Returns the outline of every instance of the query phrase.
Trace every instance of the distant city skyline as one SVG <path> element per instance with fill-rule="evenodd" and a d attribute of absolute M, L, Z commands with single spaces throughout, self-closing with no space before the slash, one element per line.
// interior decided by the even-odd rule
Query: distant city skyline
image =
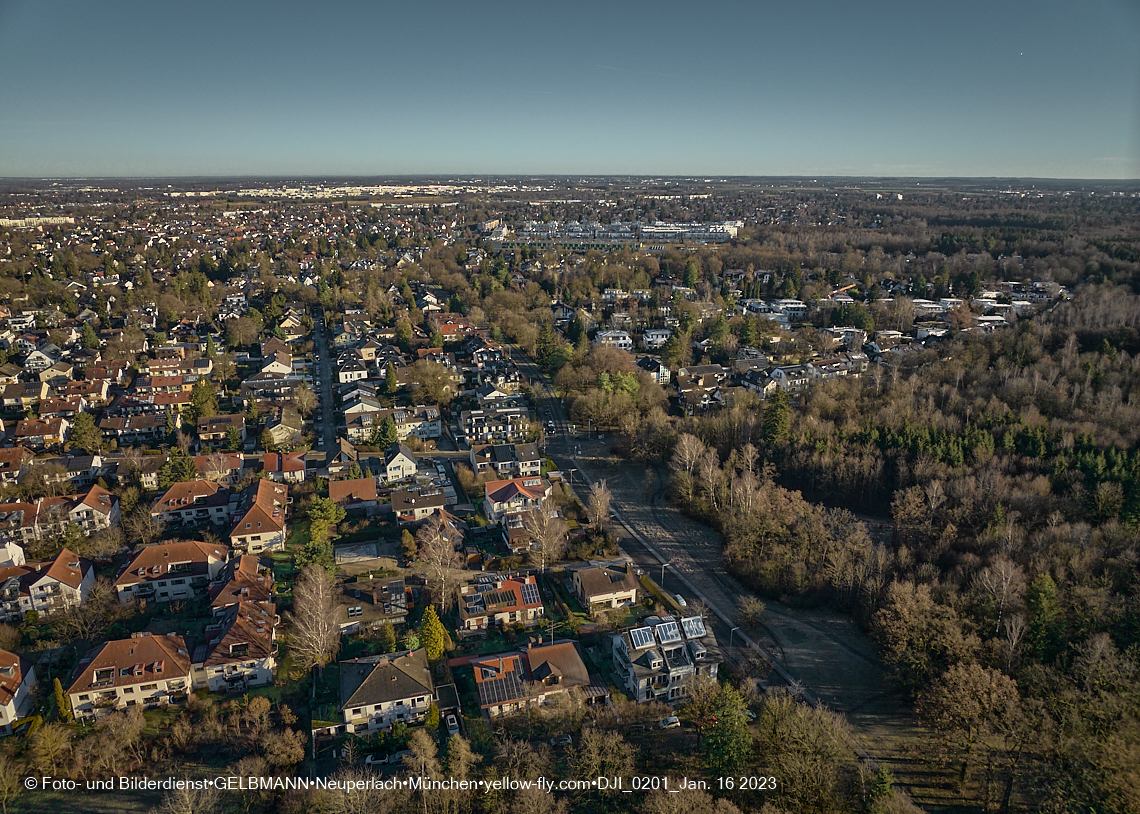
<path fill-rule="evenodd" d="M 752 2 L 575 4 L 492 3 L 151 3 L 0 0 L 0 177 L 352 177 L 516 175 L 787 176 L 1133 179 L 1140 171 L 1140 5 L 1122 0 L 923 4 L 883 0 L 858 5 L 830 0 L 778 5 Z"/>

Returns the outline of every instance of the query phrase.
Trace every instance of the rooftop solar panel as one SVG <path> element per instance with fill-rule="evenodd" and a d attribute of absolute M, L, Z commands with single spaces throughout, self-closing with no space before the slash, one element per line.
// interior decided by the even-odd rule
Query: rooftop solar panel
<path fill-rule="evenodd" d="M 691 639 L 702 638 L 707 634 L 701 617 L 691 617 L 683 618 L 681 622 L 686 638 Z"/>
<path fill-rule="evenodd" d="M 681 642 L 681 635 L 676 622 L 666 622 L 656 626 L 656 630 L 658 638 L 661 644 L 667 644 Z"/>
<path fill-rule="evenodd" d="M 632 643 L 635 649 L 639 650 L 650 647 L 654 645 L 654 641 L 652 629 L 647 627 L 632 629 L 629 634 Z"/>
<path fill-rule="evenodd" d="M 534 584 L 527 583 L 522 585 L 522 595 L 524 604 L 540 604 L 541 600 L 540 601 L 538 586 Z"/>

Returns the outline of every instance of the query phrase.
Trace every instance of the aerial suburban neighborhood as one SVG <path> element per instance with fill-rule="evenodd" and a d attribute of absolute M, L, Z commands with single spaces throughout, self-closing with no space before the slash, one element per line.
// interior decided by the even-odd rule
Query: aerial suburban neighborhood
<path fill-rule="evenodd" d="M 1026 741 L 1065 681 L 1124 699 L 1135 660 L 1136 420 L 1129 387 L 1135 376 L 1137 246 L 1095 231 L 1136 213 L 1136 192 L 1110 189 L 1083 205 L 1079 241 L 1058 225 L 1076 192 L 1060 186 L 907 189 L 872 183 L 818 189 L 775 184 L 612 180 L 596 183 L 451 180 L 432 184 L 230 186 L 56 185 L 0 195 L 0 734 L 0 773 L 83 777 L 167 773 L 184 760 L 205 774 L 354 776 L 447 770 L 535 777 L 629 775 L 772 778 L 770 811 L 944 811 L 959 796 L 995 808 L 994 787 L 1031 808 L 1033 777 L 1057 784 L 1034 749 L 1081 751 L 1119 722 L 1065 723 L 1071 743 Z M 944 711 L 985 687 L 992 704 L 967 726 Z M 964 193 L 997 226 L 945 225 Z M 282 796 L 246 795 L 244 811 L 285 810 Z M 1082 614 L 1093 605 L 1120 613 L 1122 634 Z M 939 750 L 950 758 L 933 768 L 910 757 Z M 1010 227 L 1015 200 L 1036 226 Z M 0 792 L 13 811 L 36 792 Z M 1034 540 L 1065 538 L 1064 558 Z"/>

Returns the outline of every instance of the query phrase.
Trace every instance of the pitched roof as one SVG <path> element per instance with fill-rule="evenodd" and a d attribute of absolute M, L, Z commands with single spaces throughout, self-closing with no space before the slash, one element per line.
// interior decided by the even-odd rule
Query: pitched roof
<path fill-rule="evenodd" d="M 276 483 L 262 478 L 247 489 L 243 498 L 244 513 L 231 530 L 230 536 L 242 536 L 241 532 L 248 523 L 251 531 L 255 529 L 283 531 L 285 526 L 285 515 L 288 498 L 288 489 L 285 485 Z"/>
<path fill-rule="evenodd" d="M 370 501 L 376 501 L 378 497 L 375 478 L 362 478 L 360 479 L 329 481 L 329 499 L 338 504 L 355 501 L 365 502 Z"/>
<path fill-rule="evenodd" d="M 221 544 L 211 544 L 195 541 L 176 542 L 155 544 L 143 547 L 127 565 L 114 583 L 117 589 L 148 581 L 169 574 L 171 565 L 189 564 L 186 575 L 208 574 L 209 561 L 224 561 L 228 558 L 230 551 L 229 547 Z"/>
<path fill-rule="evenodd" d="M 430 694 L 434 691 L 425 648 L 416 650 L 366 657 L 340 663 L 341 681 L 341 708 L 348 708 L 379 704 Z"/>
<path fill-rule="evenodd" d="M 152 505 L 151 514 L 168 511 L 175 511 L 195 504 L 199 498 L 209 498 L 224 490 L 220 485 L 212 481 L 202 480 L 193 480 L 172 484 L 162 496 Z"/>
<path fill-rule="evenodd" d="M 626 568 L 607 566 L 583 569 L 576 572 L 579 581 L 587 597 L 600 596 L 639 588 L 639 584 L 631 566 L 627 564 Z"/>
<path fill-rule="evenodd" d="M 541 479 L 528 477 L 505 480 L 489 481 L 485 484 L 485 495 L 488 501 L 494 504 L 505 503 L 520 495 L 531 500 L 541 500 L 545 494 Z M 525 485 L 534 480 L 538 480 L 538 486 Z"/>
<path fill-rule="evenodd" d="M 5 650 L 0 650 L 0 706 L 7 706 L 14 698 L 22 682 L 33 666 L 29 660 Z"/>
<path fill-rule="evenodd" d="M 93 567 L 92 563 L 64 547 L 50 562 L 47 568 L 38 572 L 37 581 L 45 576 L 76 589 L 80 587 L 84 577 Z"/>
<path fill-rule="evenodd" d="M 117 499 L 112 493 L 94 484 L 86 493 L 79 497 L 76 506 L 83 505 L 88 507 L 95 511 L 105 514 L 109 514 L 112 510 Z"/>
<path fill-rule="evenodd" d="M 274 630 L 278 620 L 275 604 L 264 602 L 241 601 L 228 606 L 220 622 L 205 631 L 210 638 L 199 647 L 195 648 L 193 661 L 208 667 L 239 661 L 262 659 L 273 654 Z"/>
<path fill-rule="evenodd" d="M 92 688 L 98 689 L 133 685 L 156 680 L 190 676 L 190 659 L 185 638 L 175 635 L 157 636 L 136 633 L 132 638 L 105 642 L 87 654 L 76 669 L 68 693 L 82 692 Z"/>
<path fill-rule="evenodd" d="M 526 676 L 521 656 L 517 653 L 487 656 L 471 662 L 473 668 L 480 705 L 482 707 L 494 706 L 519 700 L 528 696 L 525 687 Z"/>
<path fill-rule="evenodd" d="M 268 559 L 264 562 L 254 555 L 243 554 L 231 560 L 224 565 L 209 593 L 211 600 L 211 608 L 216 610 L 240 602 L 262 602 L 271 600 L 273 579 L 272 574 L 268 567 Z"/>
<path fill-rule="evenodd" d="M 523 653 L 533 680 L 548 685 L 555 684 L 565 690 L 577 686 L 584 686 L 590 683 L 589 673 L 574 642 L 567 641 L 545 645 L 531 646 Z"/>

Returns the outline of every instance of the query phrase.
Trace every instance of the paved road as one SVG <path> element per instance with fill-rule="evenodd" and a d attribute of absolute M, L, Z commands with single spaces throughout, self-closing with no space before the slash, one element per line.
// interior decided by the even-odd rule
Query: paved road
<path fill-rule="evenodd" d="M 333 391 L 334 372 L 333 361 L 330 351 L 328 327 L 325 323 L 322 309 L 317 305 L 313 312 L 314 330 L 315 382 L 321 416 L 321 420 L 316 423 L 315 430 L 318 449 L 332 450 L 336 442 L 338 413 L 334 410 Z"/>

